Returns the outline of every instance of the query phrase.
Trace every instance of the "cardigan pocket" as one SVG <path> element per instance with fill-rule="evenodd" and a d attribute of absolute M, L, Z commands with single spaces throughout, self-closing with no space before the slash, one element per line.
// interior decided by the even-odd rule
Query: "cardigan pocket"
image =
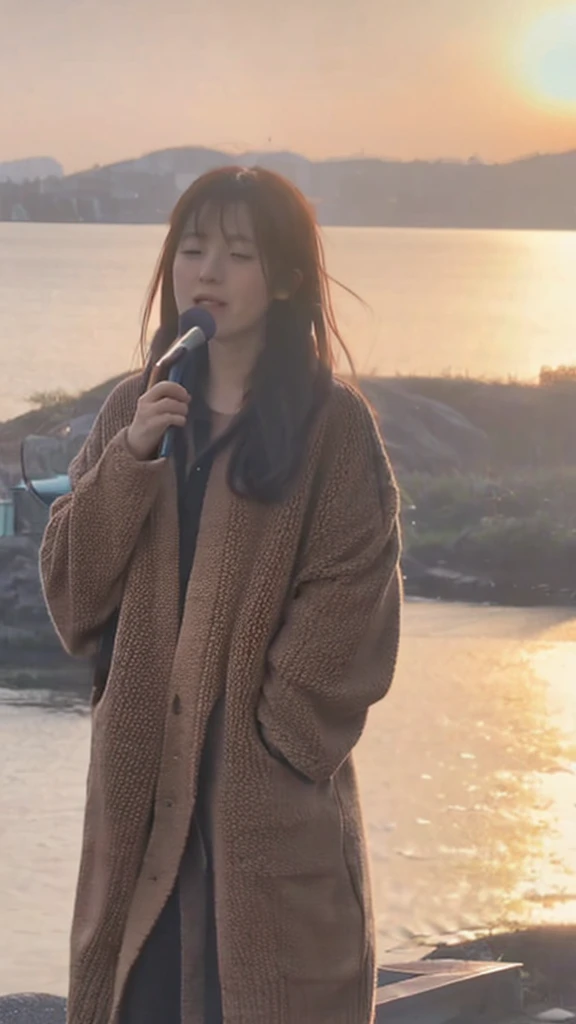
<path fill-rule="evenodd" d="M 364 913 L 350 880 L 349 871 L 342 858 L 338 855 L 331 870 L 281 876 L 274 879 L 279 930 L 279 942 L 278 957 L 282 972 L 287 977 L 321 984 L 330 981 L 346 982 L 357 977 L 366 960 L 366 931 Z"/>
<path fill-rule="evenodd" d="M 319 853 L 316 869 L 310 865 L 307 870 L 278 875 L 274 880 L 277 887 L 281 940 L 279 959 L 285 976 L 318 984 L 334 981 L 345 984 L 358 978 L 365 963 L 369 937 L 367 910 L 370 895 L 364 893 L 359 868 L 349 847 L 339 800 L 335 788 L 331 786 L 331 798 L 338 815 L 339 829 L 332 846 L 330 861 L 326 862 L 325 854 Z"/>
<path fill-rule="evenodd" d="M 368 931 L 365 909 L 369 902 L 362 895 L 361 874 L 350 861 L 344 819 L 334 780 L 314 782 L 304 777 L 266 747 L 255 732 L 260 770 L 258 829 L 250 828 L 243 837 L 242 862 L 244 870 L 259 876 L 270 895 L 277 935 L 276 957 L 283 976 L 313 983 L 349 981 L 358 977 L 365 963 Z"/>

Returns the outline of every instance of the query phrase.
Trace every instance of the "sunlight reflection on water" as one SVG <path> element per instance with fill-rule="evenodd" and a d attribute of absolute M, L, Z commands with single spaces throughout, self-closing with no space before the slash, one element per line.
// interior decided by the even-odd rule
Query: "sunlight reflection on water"
<path fill-rule="evenodd" d="M 438 941 L 462 940 L 486 930 L 546 922 L 576 921 L 576 624 L 565 611 L 473 608 L 416 602 L 406 607 L 402 653 L 397 678 L 389 697 L 373 710 L 357 758 L 373 866 L 375 906 L 381 960 L 395 958 L 399 951 L 419 952 Z M 66 984 L 68 933 L 79 852 L 90 722 L 82 696 L 71 692 L 56 694 L 45 689 L 25 692 L 0 691 L 0 987 L 0 992 L 37 988 L 62 994 Z"/>

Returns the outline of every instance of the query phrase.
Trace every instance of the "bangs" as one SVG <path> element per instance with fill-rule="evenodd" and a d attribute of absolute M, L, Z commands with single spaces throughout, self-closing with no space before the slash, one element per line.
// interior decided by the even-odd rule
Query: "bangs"
<path fill-rule="evenodd" d="M 208 223 L 216 221 L 220 230 L 227 243 L 239 240 L 258 244 L 258 240 L 252 212 L 245 200 L 222 200 L 218 201 L 208 198 L 203 203 L 199 202 L 190 209 L 184 228 L 184 235 L 194 235 L 200 238 L 206 237 Z M 248 215 L 248 225 L 243 214 L 244 209 Z"/>
<path fill-rule="evenodd" d="M 213 217 L 217 219 L 221 233 L 227 241 L 242 238 L 255 243 L 261 251 L 261 240 L 258 225 L 259 190 L 256 175 L 249 170 L 239 170 L 236 174 L 211 177 L 207 180 L 199 182 L 197 189 L 192 188 L 189 202 L 187 206 L 185 231 L 200 236 L 205 233 L 202 226 Z M 248 237 L 246 226 L 241 224 L 242 216 L 241 211 L 243 207 L 248 213 L 251 231 Z"/>

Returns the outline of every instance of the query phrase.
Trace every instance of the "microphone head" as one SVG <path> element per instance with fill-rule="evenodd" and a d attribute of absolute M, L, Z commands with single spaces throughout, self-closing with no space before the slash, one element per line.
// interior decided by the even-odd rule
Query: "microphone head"
<path fill-rule="evenodd" d="M 200 328 L 207 342 L 216 334 L 216 324 L 214 318 L 208 310 L 198 306 L 194 306 L 183 312 L 179 318 L 178 325 L 178 336 L 182 337 L 194 328 Z"/>

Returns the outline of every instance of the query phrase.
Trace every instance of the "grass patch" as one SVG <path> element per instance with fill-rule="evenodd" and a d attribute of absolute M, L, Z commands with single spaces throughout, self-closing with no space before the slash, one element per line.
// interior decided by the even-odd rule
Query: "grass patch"
<path fill-rule="evenodd" d="M 62 388 L 50 391 L 42 391 L 36 392 L 29 396 L 28 403 L 37 409 L 65 411 L 68 408 L 73 407 L 78 400 L 79 395 L 73 395 L 64 391 Z"/>
<path fill-rule="evenodd" d="M 461 572 L 501 578 L 508 575 L 539 585 L 543 583 L 576 588 L 574 565 L 576 561 L 576 468 L 569 467 L 511 474 L 499 478 L 457 474 L 450 476 L 435 477 L 422 474 L 406 474 L 400 478 L 403 500 L 403 523 L 405 552 L 424 564 L 434 566 L 442 565 Z"/>

